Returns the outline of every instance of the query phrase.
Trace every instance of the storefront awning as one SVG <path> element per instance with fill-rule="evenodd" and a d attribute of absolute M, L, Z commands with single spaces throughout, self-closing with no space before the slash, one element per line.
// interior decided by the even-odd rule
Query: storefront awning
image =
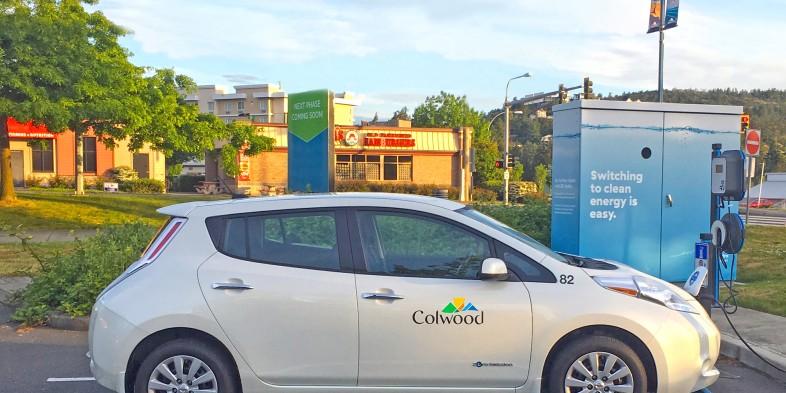
<path fill-rule="evenodd" d="M 10 116 L 7 122 L 9 138 L 43 139 L 54 139 L 55 135 L 48 130 L 45 125 L 34 125 L 32 121 L 29 121 L 25 123 L 20 123 Z"/>

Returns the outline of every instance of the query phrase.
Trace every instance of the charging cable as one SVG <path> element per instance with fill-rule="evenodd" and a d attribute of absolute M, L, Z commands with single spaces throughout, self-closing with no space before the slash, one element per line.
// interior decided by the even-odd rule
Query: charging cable
<path fill-rule="evenodd" d="M 733 287 L 733 283 L 730 278 L 727 282 L 724 278 L 722 269 L 717 268 L 720 280 L 727 288 L 729 292 L 729 296 L 721 304 L 713 298 L 713 301 L 723 313 L 727 321 L 735 334 L 747 348 L 751 352 L 765 363 L 775 369 L 786 374 L 786 370 L 777 366 L 765 358 L 755 350 L 751 346 L 741 335 L 731 320 L 730 315 L 735 313 L 738 309 L 738 305 L 736 297 L 737 291 Z M 729 268 L 723 255 L 722 246 L 713 244 L 719 256 L 724 268 Z M 736 261 L 736 255 L 732 255 L 730 274 L 733 274 L 734 268 Z M 728 208 L 728 213 L 731 213 L 729 205 Z M 721 208 L 724 205 L 721 199 Z M 720 215 L 721 209 L 719 209 L 718 215 Z"/>

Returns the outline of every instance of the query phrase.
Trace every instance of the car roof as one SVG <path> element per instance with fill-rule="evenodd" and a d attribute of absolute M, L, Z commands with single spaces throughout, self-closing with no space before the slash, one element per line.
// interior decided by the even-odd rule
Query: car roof
<path fill-rule="evenodd" d="M 457 210 L 465 207 L 465 205 L 451 200 L 419 195 L 388 193 L 362 192 L 348 192 L 342 193 L 290 194 L 281 196 L 245 198 L 213 201 L 199 201 L 176 204 L 156 209 L 159 213 L 171 216 L 186 217 L 196 209 L 206 207 L 215 207 L 230 208 L 234 206 L 243 211 L 253 210 L 257 207 L 261 210 L 274 209 L 278 206 L 291 208 L 293 202 L 304 201 L 320 201 L 329 206 L 343 206 L 348 202 L 355 204 L 363 202 L 373 206 L 386 206 L 392 202 L 412 202 L 450 210 Z"/>

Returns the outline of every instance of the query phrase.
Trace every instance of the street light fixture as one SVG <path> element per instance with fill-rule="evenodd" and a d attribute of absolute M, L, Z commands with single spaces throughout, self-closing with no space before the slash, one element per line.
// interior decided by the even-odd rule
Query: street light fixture
<path fill-rule="evenodd" d="M 511 105 L 508 99 L 509 86 L 511 81 L 522 78 L 528 78 L 532 75 L 528 72 L 509 79 L 506 85 L 505 98 L 504 102 L 505 116 L 504 154 L 503 163 L 505 172 L 503 177 L 504 181 L 504 192 L 503 190 L 504 198 L 504 204 L 509 205 L 509 187 L 510 169 L 508 165 L 509 148 L 510 140 L 510 111 Z"/>

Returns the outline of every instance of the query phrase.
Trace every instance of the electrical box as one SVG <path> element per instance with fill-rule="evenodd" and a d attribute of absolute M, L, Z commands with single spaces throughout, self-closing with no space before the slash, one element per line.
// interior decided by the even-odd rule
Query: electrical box
<path fill-rule="evenodd" d="M 552 171 L 552 246 L 555 250 L 591 257 L 612 259 L 628 264 L 639 270 L 672 282 L 684 282 L 695 268 L 694 249 L 698 235 L 709 230 L 710 216 L 712 144 L 722 143 L 722 150 L 740 150 L 739 122 L 742 106 L 729 106 L 582 100 L 554 106 L 553 164 Z M 737 203 L 731 202 L 724 210 L 737 211 Z M 724 276 L 729 277 L 734 272 L 724 271 Z M 731 185 L 724 180 L 726 190 Z"/>

